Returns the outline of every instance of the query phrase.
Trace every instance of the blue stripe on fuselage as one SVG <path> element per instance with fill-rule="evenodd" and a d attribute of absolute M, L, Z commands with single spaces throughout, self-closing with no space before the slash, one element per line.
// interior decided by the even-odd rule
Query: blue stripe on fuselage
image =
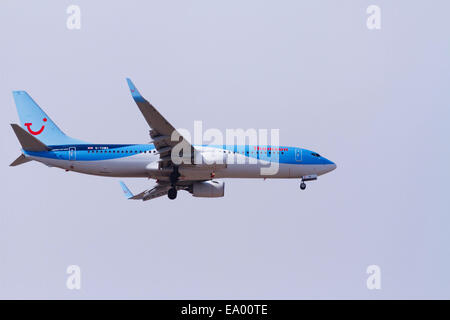
<path fill-rule="evenodd" d="M 44 152 L 36 152 L 24 151 L 27 155 L 46 158 L 64 160 L 89 161 L 94 161 L 115 159 L 128 157 L 137 154 L 151 151 L 155 149 L 154 144 L 80 144 L 76 145 L 53 145 L 49 146 L 51 150 Z M 69 160 L 69 152 L 71 148 L 75 148 L 75 156 L 71 155 Z"/>
<path fill-rule="evenodd" d="M 155 149 L 154 144 L 77 144 L 73 145 L 53 145 L 49 146 L 51 150 L 44 152 L 37 152 L 23 151 L 27 155 L 52 159 L 84 161 L 97 161 L 123 158 L 142 153 L 151 152 Z M 281 146 L 276 147 L 268 146 L 222 145 L 201 145 L 204 147 L 211 147 L 221 149 L 225 152 L 235 152 L 244 156 L 261 160 L 277 162 L 284 164 L 330 164 L 332 162 L 325 158 L 312 156 L 313 152 L 309 150 L 295 147 Z M 69 160 L 69 152 L 71 148 L 75 148 L 75 156 L 71 155 Z"/>

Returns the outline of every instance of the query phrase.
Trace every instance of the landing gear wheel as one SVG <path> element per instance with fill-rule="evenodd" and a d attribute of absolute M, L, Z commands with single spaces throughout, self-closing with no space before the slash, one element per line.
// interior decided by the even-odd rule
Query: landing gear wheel
<path fill-rule="evenodd" d="M 303 190 L 307 189 L 306 188 L 306 185 L 303 181 L 300 185 L 300 189 Z"/>
<path fill-rule="evenodd" d="M 177 195 L 177 191 L 175 187 L 171 188 L 168 191 L 168 198 L 172 200 L 176 199 Z"/>

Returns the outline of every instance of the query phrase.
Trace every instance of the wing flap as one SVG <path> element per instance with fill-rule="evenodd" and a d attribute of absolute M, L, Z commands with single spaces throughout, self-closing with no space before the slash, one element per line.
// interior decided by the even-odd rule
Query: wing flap
<path fill-rule="evenodd" d="M 142 200 L 145 201 L 157 198 L 168 194 L 168 190 L 172 187 L 169 185 L 164 185 L 158 184 L 157 186 L 150 190 L 144 193 Z"/>
<path fill-rule="evenodd" d="M 141 200 L 145 201 L 149 200 L 166 195 L 167 195 L 168 191 L 171 187 L 170 184 L 167 184 L 157 183 L 157 185 L 151 189 L 147 190 L 135 195 L 133 195 L 124 182 L 120 181 L 120 184 L 124 193 L 126 198 L 132 200 Z"/>

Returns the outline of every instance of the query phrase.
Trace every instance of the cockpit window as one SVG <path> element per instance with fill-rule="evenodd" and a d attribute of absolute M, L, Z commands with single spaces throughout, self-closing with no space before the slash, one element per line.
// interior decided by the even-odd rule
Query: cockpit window
<path fill-rule="evenodd" d="M 320 157 L 321 156 L 317 153 L 313 153 L 315 152 L 311 153 L 312 156 L 316 157 Z"/>

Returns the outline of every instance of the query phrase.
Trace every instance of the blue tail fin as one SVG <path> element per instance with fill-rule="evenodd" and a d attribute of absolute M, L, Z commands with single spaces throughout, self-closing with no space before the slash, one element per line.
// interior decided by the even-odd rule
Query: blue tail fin
<path fill-rule="evenodd" d="M 74 139 L 68 136 L 58 128 L 58 127 L 50 118 L 25 91 L 13 91 L 13 95 L 20 120 L 22 128 L 47 145 L 83 144 L 84 142 L 80 140 Z"/>

